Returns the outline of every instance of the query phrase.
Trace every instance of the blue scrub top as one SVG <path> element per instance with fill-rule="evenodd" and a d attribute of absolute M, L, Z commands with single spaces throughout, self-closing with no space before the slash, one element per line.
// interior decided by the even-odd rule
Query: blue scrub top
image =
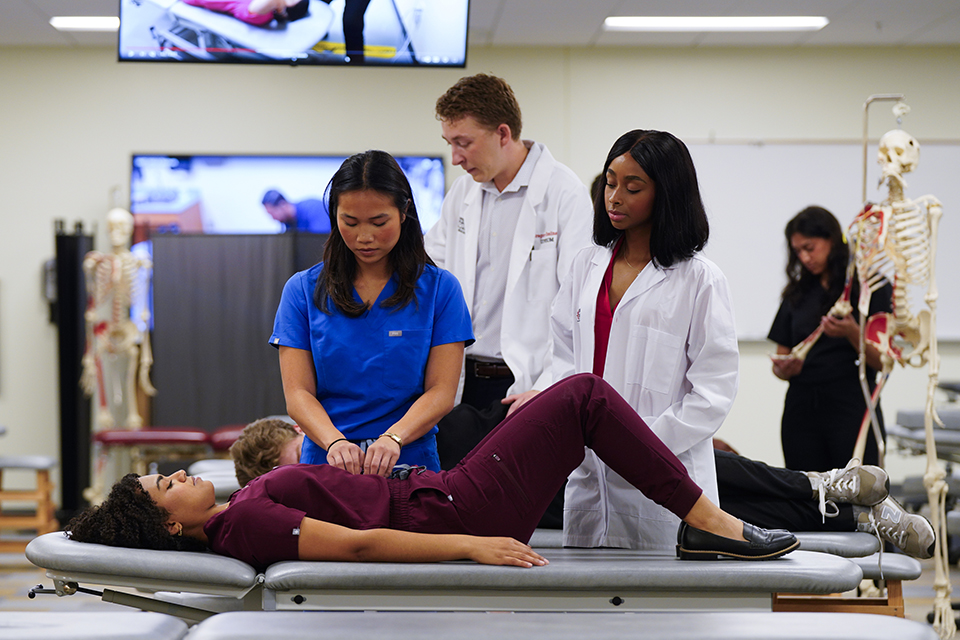
<path fill-rule="evenodd" d="M 469 312 L 458 281 L 447 271 L 427 265 L 416 286 L 416 301 L 401 308 L 384 308 L 379 305 L 397 290 L 397 276 L 393 276 L 370 309 L 357 319 L 345 316 L 330 301 L 328 313 L 324 313 L 313 303 L 313 295 L 323 262 L 291 277 L 285 285 L 270 341 L 274 347 L 285 346 L 311 351 L 313 357 L 317 384 L 317 397 L 336 427 L 350 440 L 377 438 L 401 418 L 424 391 L 425 370 L 431 347 L 456 342 L 473 343 L 473 336 Z M 424 465 L 439 472 L 434 428 L 414 443 L 405 443 L 398 464 Z M 305 437 L 300 462 L 318 464 L 326 463 L 326 451 Z"/>

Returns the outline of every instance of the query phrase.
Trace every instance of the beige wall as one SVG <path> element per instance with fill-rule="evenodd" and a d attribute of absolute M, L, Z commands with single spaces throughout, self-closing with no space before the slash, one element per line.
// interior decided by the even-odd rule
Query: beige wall
<path fill-rule="evenodd" d="M 0 422 L 10 429 L 0 443 L 3 454 L 58 453 L 57 369 L 56 335 L 40 293 L 41 264 L 53 255 L 53 219 L 99 224 L 97 247 L 106 248 L 102 222 L 113 186 L 127 187 L 131 152 L 347 153 L 377 146 L 398 153 L 447 153 L 431 108 L 436 97 L 465 73 L 488 72 L 504 76 L 514 87 L 525 113 L 525 136 L 544 142 L 587 183 L 600 168 L 609 145 L 623 131 L 638 127 L 667 129 L 688 140 L 857 140 L 861 132 L 861 104 L 871 93 L 904 92 L 913 108 L 908 130 L 920 139 L 960 140 L 960 47 L 904 49 L 471 49 L 467 71 L 431 69 L 346 69 L 117 63 L 112 49 L 0 48 L 0 221 Z M 740 392 L 733 412 L 719 434 L 750 455 L 780 463 L 778 423 L 785 385 L 770 376 L 765 344 L 743 344 Z M 923 396 L 923 372 L 897 372 L 883 401 L 889 416 L 901 407 L 920 407 Z M 960 349 L 945 344 L 942 377 L 960 379 Z M 890 128 L 889 112 L 878 107 L 871 115 L 873 137 Z M 916 461 L 892 461 L 894 476 L 917 469 Z M 944 282 L 942 295 L 956 295 L 956 287 Z M 947 216 L 959 205 L 945 202 Z"/>

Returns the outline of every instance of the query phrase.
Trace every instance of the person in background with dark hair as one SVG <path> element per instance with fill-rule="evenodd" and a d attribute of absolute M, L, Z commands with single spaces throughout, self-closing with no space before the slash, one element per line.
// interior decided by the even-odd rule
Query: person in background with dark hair
<path fill-rule="evenodd" d="M 700 253 L 708 239 L 709 226 L 699 190 L 695 167 L 684 143 L 668 132 L 635 129 L 621 136 L 612 147 L 603 166 L 604 188 L 594 195 L 593 245 L 579 253 L 554 302 L 552 317 L 553 339 L 553 377 L 558 380 L 579 372 L 592 372 L 608 381 L 682 462 L 710 500 L 719 500 L 712 440 L 734 402 L 738 381 L 738 350 L 732 301 L 727 282 L 719 268 Z M 568 479 L 564 502 L 564 545 L 578 547 L 601 546 L 668 550 L 674 546 L 678 520 L 645 497 L 589 451 L 583 463 Z M 521 404 L 536 392 L 530 392 L 513 404 Z"/>
<path fill-rule="evenodd" d="M 449 270 L 459 279 L 470 310 L 476 341 L 467 351 L 462 402 L 482 411 L 513 401 L 506 396 L 531 389 L 545 389 L 550 383 L 551 338 L 549 328 L 550 305 L 577 252 L 589 243 L 590 199 L 584 184 L 570 169 L 555 160 L 543 144 L 521 138 L 521 110 L 512 89 L 504 79 L 480 73 L 460 79 L 436 101 L 436 117 L 440 120 L 443 139 L 451 146 L 452 162 L 468 172 L 454 183 L 444 199 L 440 219 L 426 235 L 426 249 L 438 266 Z"/>
<path fill-rule="evenodd" d="M 396 161 L 384 151 L 369 151 L 349 157 L 334 175 L 328 187 L 331 234 L 325 245 L 323 262 L 290 278 L 284 288 L 269 343 L 278 348 L 287 412 L 305 434 L 300 462 L 318 464 L 328 463 L 354 474 L 389 475 L 397 462 L 439 471 L 435 437 L 437 421 L 453 408 L 465 343 L 473 342 L 469 314 L 456 278 L 435 266 L 426 253 L 410 185 Z"/>
<path fill-rule="evenodd" d="M 308 13 L 309 7 L 309 0 L 183 0 L 187 4 L 205 8 L 222 13 L 228 13 L 243 22 L 256 26 L 265 26 L 275 19 L 279 21 L 291 21 L 300 19 Z"/>
<path fill-rule="evenodd" d="M 773 375 L 789 382 L 781 425 L 782 446 L 786 468 L 820 471 L 844 466 L 853 454 L 860 426 L 866 411 L 866 403 L 859 380 L 859 315 L 856 305 L 860 290 L 855 278 L 851 289 L 852 313 L 841 319 L 826 314 L 843 293 L 849 257 L 849 249 L 840 224 L 831 212 L 821 207 L 811 205 L 788 221 L 784 232 L 788 247 L 787 284 L 783 291 L 781 304 L 768 335 L 777 345 L 777 357 L 773 358 Z M 891 311 L 892 287 L 886 285 L 872 294 L 869 314 Z M 823 333 L 803 360 L 788 357 L 792 348 L 810 335 L 820 325 Z M 881 368 L 879 354 L 874 347 L 867 345 L 867 379 L 871 393 L 875 387 L 877 370 Z M 877 465 L 878 457 L 877 444 L 871 428 L 863 462 Z M 878 405 L 877 416 L 883 428 L 882 413 Z"/>
<path fill-rule="evenodd" d="M 331 225 L 323 200 L 315 198 L 309 198 L 293 203 L 289 202 L 281 192 L 275 189 L 266 190 L 261 202 L 268 214 L 284 226 L 284 231 L 293 231 L 315 233 L 330 233 Z"/>

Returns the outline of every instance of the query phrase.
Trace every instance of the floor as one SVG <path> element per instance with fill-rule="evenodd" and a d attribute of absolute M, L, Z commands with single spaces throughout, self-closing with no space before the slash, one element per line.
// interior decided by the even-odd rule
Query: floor
<path fill-rule="evenodd" d="M 52 582 L 20 553 L 0 553 L 0 617 L 4 611 L 114 611 L 119 610 L 130 611 L 127 607 L 103 602 L 96 596 L 81 593 L 67 597 L 42 594 L 33 599 L 28 598 L 29 589 L 41 583 L 45 588 L 52 588 Z M 932 561 L 923 561 L 924 571 L 920 579 L 904 584 L 906 618 L 924 622 L 932 604 L 934 572 Z M 951 583 L 954 589 L 953 599 L 960 602 L 960 569 L 955 564 L 951 568 Z"/>

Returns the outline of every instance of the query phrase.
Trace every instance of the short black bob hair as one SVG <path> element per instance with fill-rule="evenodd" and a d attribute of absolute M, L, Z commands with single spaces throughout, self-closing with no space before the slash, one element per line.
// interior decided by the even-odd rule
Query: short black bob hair
<path fill-rule="evenodd" d="M 651 256 L 658 267 L 669 267 L 677 262 L 688 259 L 704 248 L 709 236 L 709 225 L 699 189 L 696 171 L 688 149 L 683 142 L 668 132 L 637 129 L 624 134 L 615 142 L 608 155 L 601 175 L 605 177 L 612 161 L 625 154 L 629 154 L 654 182 L 655 192 L 652 215 Z M 604 189 L 598 189 L 594 197 L 594 211 L 593 240 L 597 245 L 610 247 L 623 233 L 613 227 L 607 214 Z"/>

